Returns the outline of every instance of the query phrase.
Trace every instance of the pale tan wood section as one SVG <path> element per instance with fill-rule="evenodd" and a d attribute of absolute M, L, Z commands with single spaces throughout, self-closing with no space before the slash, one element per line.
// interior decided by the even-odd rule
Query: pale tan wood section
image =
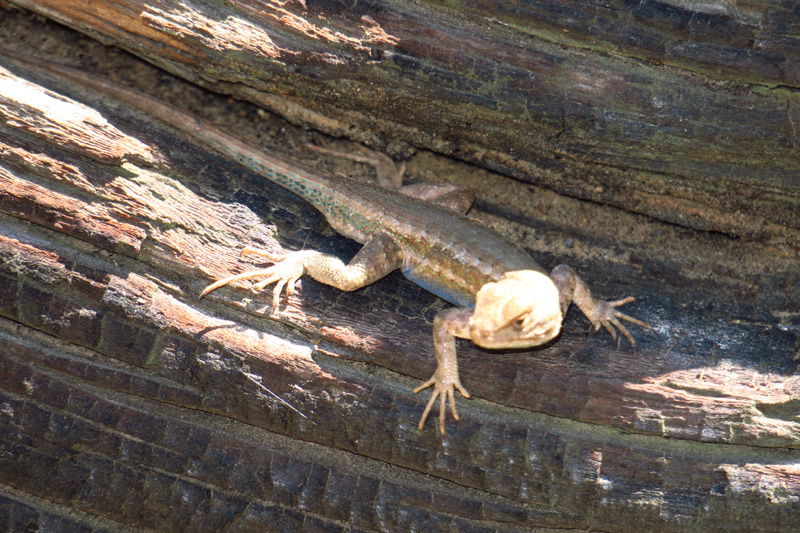
<path fill-rule="evenodd" d="M 369 179 L 371 169 L 304 150 L 305 141 L 348 150 L 349 144 L 307 129 L 310 123 L 326 131 L 356 121 L 353 137 L 363 135 L 407 161 L 410 180 L 445 180 L 474 187 L 479 201 L 472 215 L 518 241 L 549 268 L 564 260 L 581 272 L 601 297 L 637 296 L 628 311 L 654 325 L 656 333 L 634 331 L 639 349 L 617 348 L 604 333 L 587 337 L 585 318 L 571 311 L 560 339 L 536 351 L 488 352 L 462 341 L 458 346 L 463 382 L 475 399 L 459 401 L 460 422 L 448 421 L 448 435 L 440 438 L 433 422 L 420 434 L 415 425 L 426 399 L 409 392 L 432 372 L 431 322 L 445 304 L 397 274 L 361 291 L 345 294 L 307 279 L 281 315 L 270 316 L 270 294 L 252 294 L 244 283 L 198 299 L 199 291 L 214 278 L 255 268 L 238 257 L 243 246 L 323 249 L 347 258 L 358 246 L 333 234 L 313 208 L 147 115 L 104 96 L 0 56 L 0 523 L 15 531 L 38 525 L 41 530 L 330 531 L 414 530 L 795 531 L 800 521 L 800 381 L 798 377 L 798 252 L 787 223 L 761 220 L 764 238 L 748 240 L 686 228 L 552 192 L 392 139 L 403 128 L 383 130 L 366 113 L 342 114 L 321 98 L 315 112 L 293 115 L 300 127 L 239 101 L 200 90 L 120 52 L 21 13 L 0 11 L 1 46 L 85 69 L 189 110 L 267 150 L 277 150 L 318 170 Z M 152 3 L 126 16 L 123 2 L 86 4 L 38 2 L 36 7 L 50 16 L 88 24 L 120 43 L 144 34 L 150 47 L 194 74 L 186 59 L 209 41 L 236 44 L 237 58 L 257 53 L 290 70 L 285 43 L 274 36 L 274 50 L 256 38 L 237 43 L 221 31 L 229 24 L 240 38 L 244 19 L 188 17 L 180 7 Z M 346 34 L 315 32 L 291 17 L 267 17 L 269 3 L 236 5 L 258 18 L 344 49 L 357 50 Z M 392 14 L 387 8 L 364 33 L 404 27 L 402 22 L 376 22 Z M 221 76 L 218 63 L 202 58 L 206 77 Z M 418 139 L 439 139 L 438 147 L 456 146 L 430 129 Z M 715 214 L 706 206 L 697 226 L 714 226 Z M 327 20 L 331 27 L 354 15 L 343 9 Z M 271 72 L 257 62 L 247 76 Z M 185 39 L 190 20 L 197 42 Z M 756 210 L 735 216 L 756 221 Z M 177 28 L 166 41 L 167 19 Z M 734 65 L 719 76 L 734 77 Z"/>

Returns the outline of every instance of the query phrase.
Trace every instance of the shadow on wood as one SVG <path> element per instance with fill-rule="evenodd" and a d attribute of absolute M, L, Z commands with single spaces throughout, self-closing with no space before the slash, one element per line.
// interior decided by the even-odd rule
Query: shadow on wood
<path fill-rule="evenodd" d="M 462 380 L 476 399 L 458 402 L 463 419 L 440 438 L 432 423 L 421 433 L 415 425 L 425 400 L 409 392 L 432 371 L 431 321 L 446 304 L 395 274 L 357 293 L 341 293 L 307 279 L 282 314 L 270 316 L 269 294 L 252 294 L 245 285 L 226 288 L 198 301 L 197 294 L 211 279 L 254 268 L 237 256 L 243 246 L 321 249 L 347 257 L 358 246 L 331 233 L 318 213 L 290 194 L 180 136 L 154 117 L 120 106 L 111 99 L 0 57 L 0 332 L 4 345 L 0 375 L 0 520 L 12 530 L 29 527 L 95 530 L 446 530 L 489 531 L 540 528 L 587 530 L 793 530 L 798 524 L 799 504 L 797 334 L 797 252 L 789 238 L 746 241 L 715 233 L 703 233 L 604 206 L 570 198 L 402 144 L 411 180 L 446 179 L 475 187 L 479 201 L 473 216 L 516 239 L 547 267 L 565 260 L 584 273 L 601 297 L 638 296 L 635 313 L 657 327 L 657 334 L 637 333 L 638 351 L 617 348 L 606 335 L 585 336 L 586 320 L 570 312 L 561 339 L 536 351 L 487 352 L 465 342 L 459 345 Z M 369 168 L 305 151 L 304 142 L 333 143 L 331 139 L 174 79 L 122 53 L 76 37 L 67 30 L 3 12 L 4 46 L 53 58 L 132 85 L 201 115 L 249 141 L 327 171 L 369 178 Z"/>

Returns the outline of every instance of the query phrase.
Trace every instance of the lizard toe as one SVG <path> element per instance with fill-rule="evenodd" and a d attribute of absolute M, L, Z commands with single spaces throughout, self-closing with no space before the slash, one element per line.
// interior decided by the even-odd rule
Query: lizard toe
<path fill-rule="evenodd" d="M 431 411 L 437 400 L 439 401 L 439 431 L 443 436 L 445 433 L 445 425 L 447 406 L 449 406 L 455 420 L 460 420 L 457 410 L 456 405 L 455 391 L 458 390 L 464 398 L 469 398 L 470 395 L 457 378 L 454 380 L 450 379 L 442 380 L 436 371 L 431 378 L 418 387 L 413 390 L 415 394 L 429 387 L 433 386 L 433 390 L 421 417 L 417 428 L 421 431 Z"/>

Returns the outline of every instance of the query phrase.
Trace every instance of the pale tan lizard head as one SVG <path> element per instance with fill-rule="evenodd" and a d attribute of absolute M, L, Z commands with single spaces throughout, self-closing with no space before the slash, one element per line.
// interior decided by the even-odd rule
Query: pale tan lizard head
<path fill-rule="evenodd" d="M 530 347 L 548 342 L 559 334 L 562 321 L 558 290 L 552 280 L 546 274 L 531 270 L 507 272 L 498 282 L 486 283 L 477 294 L 473 316 L 470 320 L 470 330 L 471 340 L 481 347 L 493 349 Z"/>

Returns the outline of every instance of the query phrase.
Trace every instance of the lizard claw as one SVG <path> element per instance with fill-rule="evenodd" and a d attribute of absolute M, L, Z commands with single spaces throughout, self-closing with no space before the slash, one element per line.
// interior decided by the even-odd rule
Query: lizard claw
<path fill-rule="evenodd" d="M 596 332 L 602 325 L 610 334 L 612 339 L 616 340 L 619 348 L 619 338 L 617 334 L 617 329 L 627 339 L 635 349 L 636 344 L 630 332 L 619 320 L 623 320 L 640 326 L 650 330 L 654 329 L 649 324 L 616 310 L 616 308 L 631 302 L 635 301 L 635 297 L 628 297 L 623 299 L 611 302 L 601 301 L 596 301 L 589 318 Z"/>
<path fill-rule="evenodd" d="M 277 262 L 268 268 L 244 273 L 221 279 L 206 287 L 200 294 L 201 298 L 212 291 L 225 285 L 238 281 L 242 281 L 257 278 L 265 278 L 254 285 L 253 290 L 259 293 L 272 283 L 277 283 L 272 291 L 273 301 L 273 313 L 279 309 L 280 296 L 284 289 L 288 297 L 294 293 L 296 282 L 305 272 L 305 260 L 308 252 L 300 251 L 281 256 L 248 248 L 242 250 L 242 255 L 252 254 L 261 255 Z"/>
<path fill-rule="evenodd" d="M 434 387 L 430 398 L 423 412 L 418 425 L 418 430 L 422 430 L 429 414 L 438 398 L 440 402 L 439 417 L 439 430 L 442 435 L 445 435 L 445 423 L 446 405 L 448 402 L 455 420 L 460 420 L 456 407 L 455 400 L 455 390 L 457 389 L 464 398 L 470 398 L 470 393 L 462 386 L 458 377 L 441 377 L 439 367 L 429 380 L 413 390 L 414 395 L 415 394 L 431 386 Z"/>

